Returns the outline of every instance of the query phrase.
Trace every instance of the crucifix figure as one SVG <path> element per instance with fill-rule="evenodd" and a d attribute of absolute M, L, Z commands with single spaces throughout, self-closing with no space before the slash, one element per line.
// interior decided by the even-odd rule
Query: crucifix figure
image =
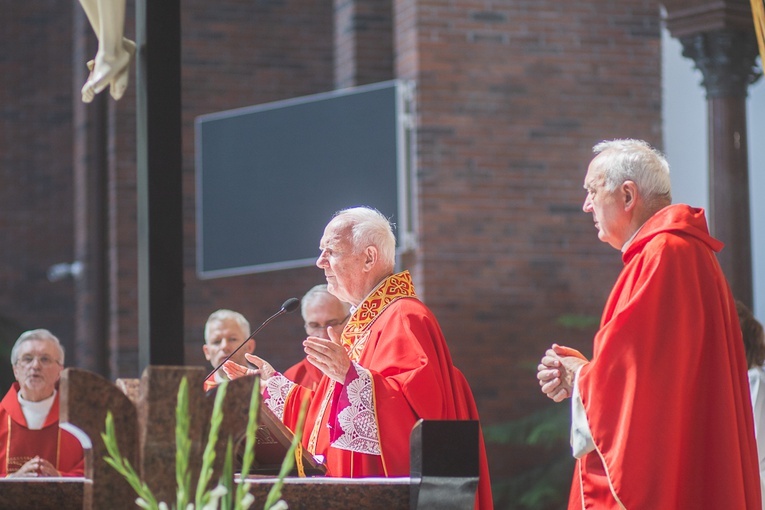
<path fill-rule="evenodd" d="M 110 95 L 116 100 L 120 100 L 127 88 L 129 77 L 129 66 L 134 55 L 136 46 L 134 42 L 124 37 L 125 0 L 79 0 L 82 6 L 99 42 L 96 56 L 86 64 L 90 72 L 88 79 L 81 89 L 82 101 L 86 103 L 92 102 L 95 96 L 108 86 L 110 87 Z"/>

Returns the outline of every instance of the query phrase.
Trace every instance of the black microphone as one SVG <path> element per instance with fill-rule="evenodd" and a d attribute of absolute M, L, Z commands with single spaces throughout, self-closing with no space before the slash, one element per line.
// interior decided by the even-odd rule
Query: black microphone
<path fill-rule="evenodd" d="M 254 338 L 256 334 L 275 318 L 283 314 L 295 311 L 300 306 L 300 300 L 293 297 L 285 301 L 281 307 L 280 310 L 267 319 L 243 342 L 216 367 L 205 377 L 205 381 L 215 374 L 238 350 L 250 340 Z"/>

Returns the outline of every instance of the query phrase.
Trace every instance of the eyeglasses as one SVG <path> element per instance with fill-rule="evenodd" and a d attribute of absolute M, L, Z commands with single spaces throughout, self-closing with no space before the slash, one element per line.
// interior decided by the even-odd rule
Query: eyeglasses
<path fill-rule="evenodd" d="M 324 325 L 313 322 L 304 324 L 306 332 L 310 335 L 323 331 L 330 327 L 335 328 L 344 324 L 350 317 L 350 313 L 342 319 L 335 319 L 327 321 Z"/>
<path fill-rule="evenodd" d="M 48 367 L 54 364 L 60 364 L 60 362 L 52 357 L 45 355 L 38 356 L 28 355 L 23 355 L 17 359 L 16 364 L 23 367 L 28 367 L 34 364 L 35 360 L 39 361 L 40 365 L 44 367 Z"/>

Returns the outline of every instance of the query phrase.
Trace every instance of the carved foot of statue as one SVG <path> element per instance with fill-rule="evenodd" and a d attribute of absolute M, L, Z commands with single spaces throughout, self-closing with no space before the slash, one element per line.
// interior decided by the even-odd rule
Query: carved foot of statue
<path fill-rule="evenodd" d="M 129 81 L 130 63 L 133 59 L 135 53 L 136 47 L 135 43 L 128 39 L 123 39 L 123 47 L 129 54 L 128 63 L 123 68 L 110 83 L 110 94 L 115 100 L 119 100 L 124 94 L 127 89 Z"/>
<path fill-rule="evenodd" d="M 123 38 L 122 49 L 115 57 L 109 57 L 97 55 L 95 59 L 88 62 L 87 67 L 91 72 L 81 91 L 83 102 L 88 103 L 92 102 L 96 94 L 100 93 L 108 85 L 110 89 L 110 94 L 115 100 L 119 100 L 124 94 L 128 85 L 130 64 L 134 56 L 136 47 L 133 41 Z"/>

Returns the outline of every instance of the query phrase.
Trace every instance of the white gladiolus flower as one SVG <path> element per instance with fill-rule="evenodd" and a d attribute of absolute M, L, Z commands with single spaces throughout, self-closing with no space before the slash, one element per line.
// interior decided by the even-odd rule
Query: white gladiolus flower
<path fill-rule="evenodd" d="M 247 509 L 254 503 L 255 499 L 253 495 L 249 493 L 247 493 L 242 499 L 241 503 L 242 507 L 246 510 Z"/>
<path fill-rule="evenodd" d="M 227 494 L 228 491 L 226 487 L 220 484 L 209 493 L 210 498 L 208 503 L 204 506 L 202 510 L 217 510 L 219 502 L 222 497 Z"/>

